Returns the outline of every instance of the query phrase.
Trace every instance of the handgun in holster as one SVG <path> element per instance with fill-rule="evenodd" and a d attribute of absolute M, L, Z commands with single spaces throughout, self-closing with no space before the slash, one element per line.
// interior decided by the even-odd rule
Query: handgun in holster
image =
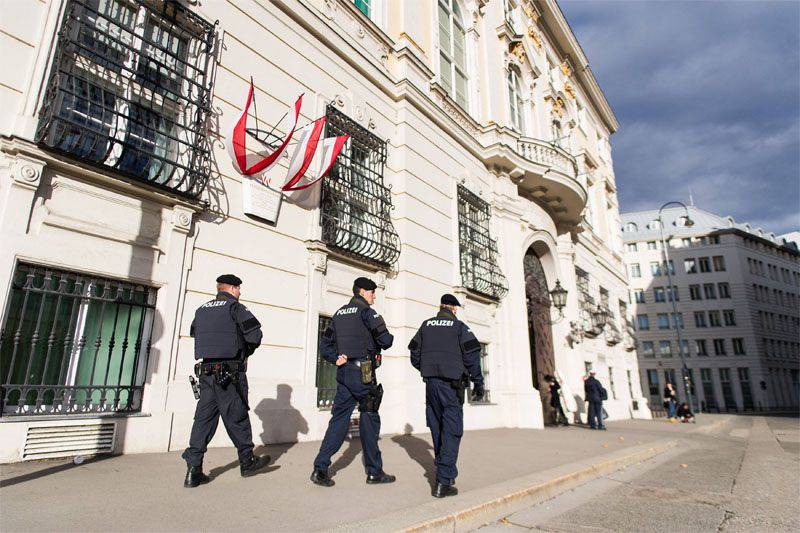
<path fill-rule="evenodd" d="M 451 385 L 456 391 L 458 399 L 460 404 L 463 405 L 465 400 L 465 392 L 469 385 L 469 380 L 468 375 L 464 374 L 461 378 L 457 380 L 451 381 Z"/>

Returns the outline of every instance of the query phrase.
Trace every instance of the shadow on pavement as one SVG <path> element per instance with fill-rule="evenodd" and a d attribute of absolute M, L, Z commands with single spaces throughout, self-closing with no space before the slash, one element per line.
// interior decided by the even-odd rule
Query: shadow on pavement
<path fill-rule="evenodd" d="M 419 464 L 424 470 L 424 475 L 433 490 L 436 483 L 436 469 L 433 448 L 425 439 L 412 435 L 413 428 L 410 424 L 406 424 L 404 430 L 404 434 L 394 436 L 390 439 L 404 449 L 408 456 Z"/>
<path fill-rule="evenodd" d="M 100 455 L 86 458 L 81 464 L 76 464 L 72 459 L 68 462 L 44 468 L 39 470 L 3 480 L 0 480 L 0 488 L 4 488 L 36 479 L 93 463 L 100 462 L 117 456 L 108 454 L 106 455 Z"/>
<path fill-rule="evenodd" d="M 298 433 L 306 434 L 309 430 L 308 423 L 299 411 L 291 405 L 292 387 L 282 383 L 276 387 L 276 398 L 263 398 L 253 410 L 261 422 L 262 430 L 260 437 L 262 443 L 270 442 L 281 443 L 268 445 L 263 444 L 254 450 L 254 454 L 261 455 L 268 453 L 271 457 L 271 466 L 264 469 L 264 473 L 273 472 L 281 467 L 276 464 L 279 458 L 283 455 L 298 442 Z M 208 474 L 212 480 L 227 471 L 237 467 L 240 462 L 236 461 L 211 469 Z"/>

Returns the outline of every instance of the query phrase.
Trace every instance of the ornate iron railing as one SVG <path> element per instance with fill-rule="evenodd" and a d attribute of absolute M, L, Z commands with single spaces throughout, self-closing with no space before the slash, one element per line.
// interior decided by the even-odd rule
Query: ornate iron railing
<path fill-rule="evenodd" d="M 577 179 L 577 165 L 574 157 L 561 148 L 554 145 L 548 142 L 529 138 L 522 138 L 518 140 L 518 153 L 523 157 L 528 160 L 541 165 L 554 168 L 574 179 Z"/>
<path fill-rule="evenodd" d="M 488 203 L 464 187 L 459 185 L 458 192 L 460 267 L 462 282 L 466 288 L 493 299 L 498 300 L 504 297 L 508 290 L 507 280 L 501 271 L 497 262 L 497 245 L 495 240 L 491 237 L 489 228 L 490 216 L 490 207 Z"/>
<path fill-rule="evenodd" d="M 391 221 L 392 200 L 390 188 L 383 185 L 383 173 L 387 152 L 386 142 L 364 128 L 330 104 L 326 111 L 326 137 L 332 137 L 346 134 L 350 137 L 326 178 L 322 182 L 321 214 L 322 240 L 337 251 L 384 266 L 390 266 L 396 262 L 400 252 L 399 238 Z"/>
<path fill-rule="evenodd" d="M 150 338 L 153 324 L 156 288 L 27 264 L 19 264 L 15 272 L 0 334 L 1 411 L 3 416 L 17 415 L 68 414 L 111 412 L 135 412 L 141 409 L 143 386 L 150 349 Z"/>
<path fill-rule="evenodd" d="M 207 123 L 211 110 L 210 96 L 216 38 L 216 28 L 174 0 L 69 0 L 65 12 L 35 139 L 46 147 L 125 176 L 191 198 L 198 197 L 208 181 L 211 171 L 211 149 Z"/>
<path fill-rule="evenodd" d="M 331 409 L 337 388 L 336 375 L 337 369 L 335 365 L 323 359 L 319 347 L 322 334 L 331 325 L 331 317 L 319 316 L 318 323 L 317 353 L 316 370 L 317 406 L 326 409 Z"/>

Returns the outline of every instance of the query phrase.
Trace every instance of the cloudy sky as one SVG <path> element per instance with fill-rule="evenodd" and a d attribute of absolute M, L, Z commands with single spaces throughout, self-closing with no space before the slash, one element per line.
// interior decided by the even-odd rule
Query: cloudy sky
<path fill-rule="evenodd" d="M 641 1 L 560 0 L 560 5 L 588 57 L 592 69 L 620 121 L 621 129 L 611 138 L 622 212 L 656 208 L 667 200 L 687 200 L 691 188 L 696 206 L 780 233 L 800 229 L 800 2 L 755 1 L 671 2 Z"/>

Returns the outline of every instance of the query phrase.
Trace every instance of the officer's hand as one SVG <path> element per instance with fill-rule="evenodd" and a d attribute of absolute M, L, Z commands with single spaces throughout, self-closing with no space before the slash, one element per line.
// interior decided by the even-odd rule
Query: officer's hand
<path fill-rule="evenodd" d="M 337 359 L 336 362 L 336 366 L 341 366 L 345 364 L 347 362 L 348 358 L 345 354 L 340 354 Z"/>
<path fill-rule="evenodd" d="M 479 401 L 483 400 L 485 394 L 485 390 L 483 385 L 473 385 L 473 401 Z"/>

